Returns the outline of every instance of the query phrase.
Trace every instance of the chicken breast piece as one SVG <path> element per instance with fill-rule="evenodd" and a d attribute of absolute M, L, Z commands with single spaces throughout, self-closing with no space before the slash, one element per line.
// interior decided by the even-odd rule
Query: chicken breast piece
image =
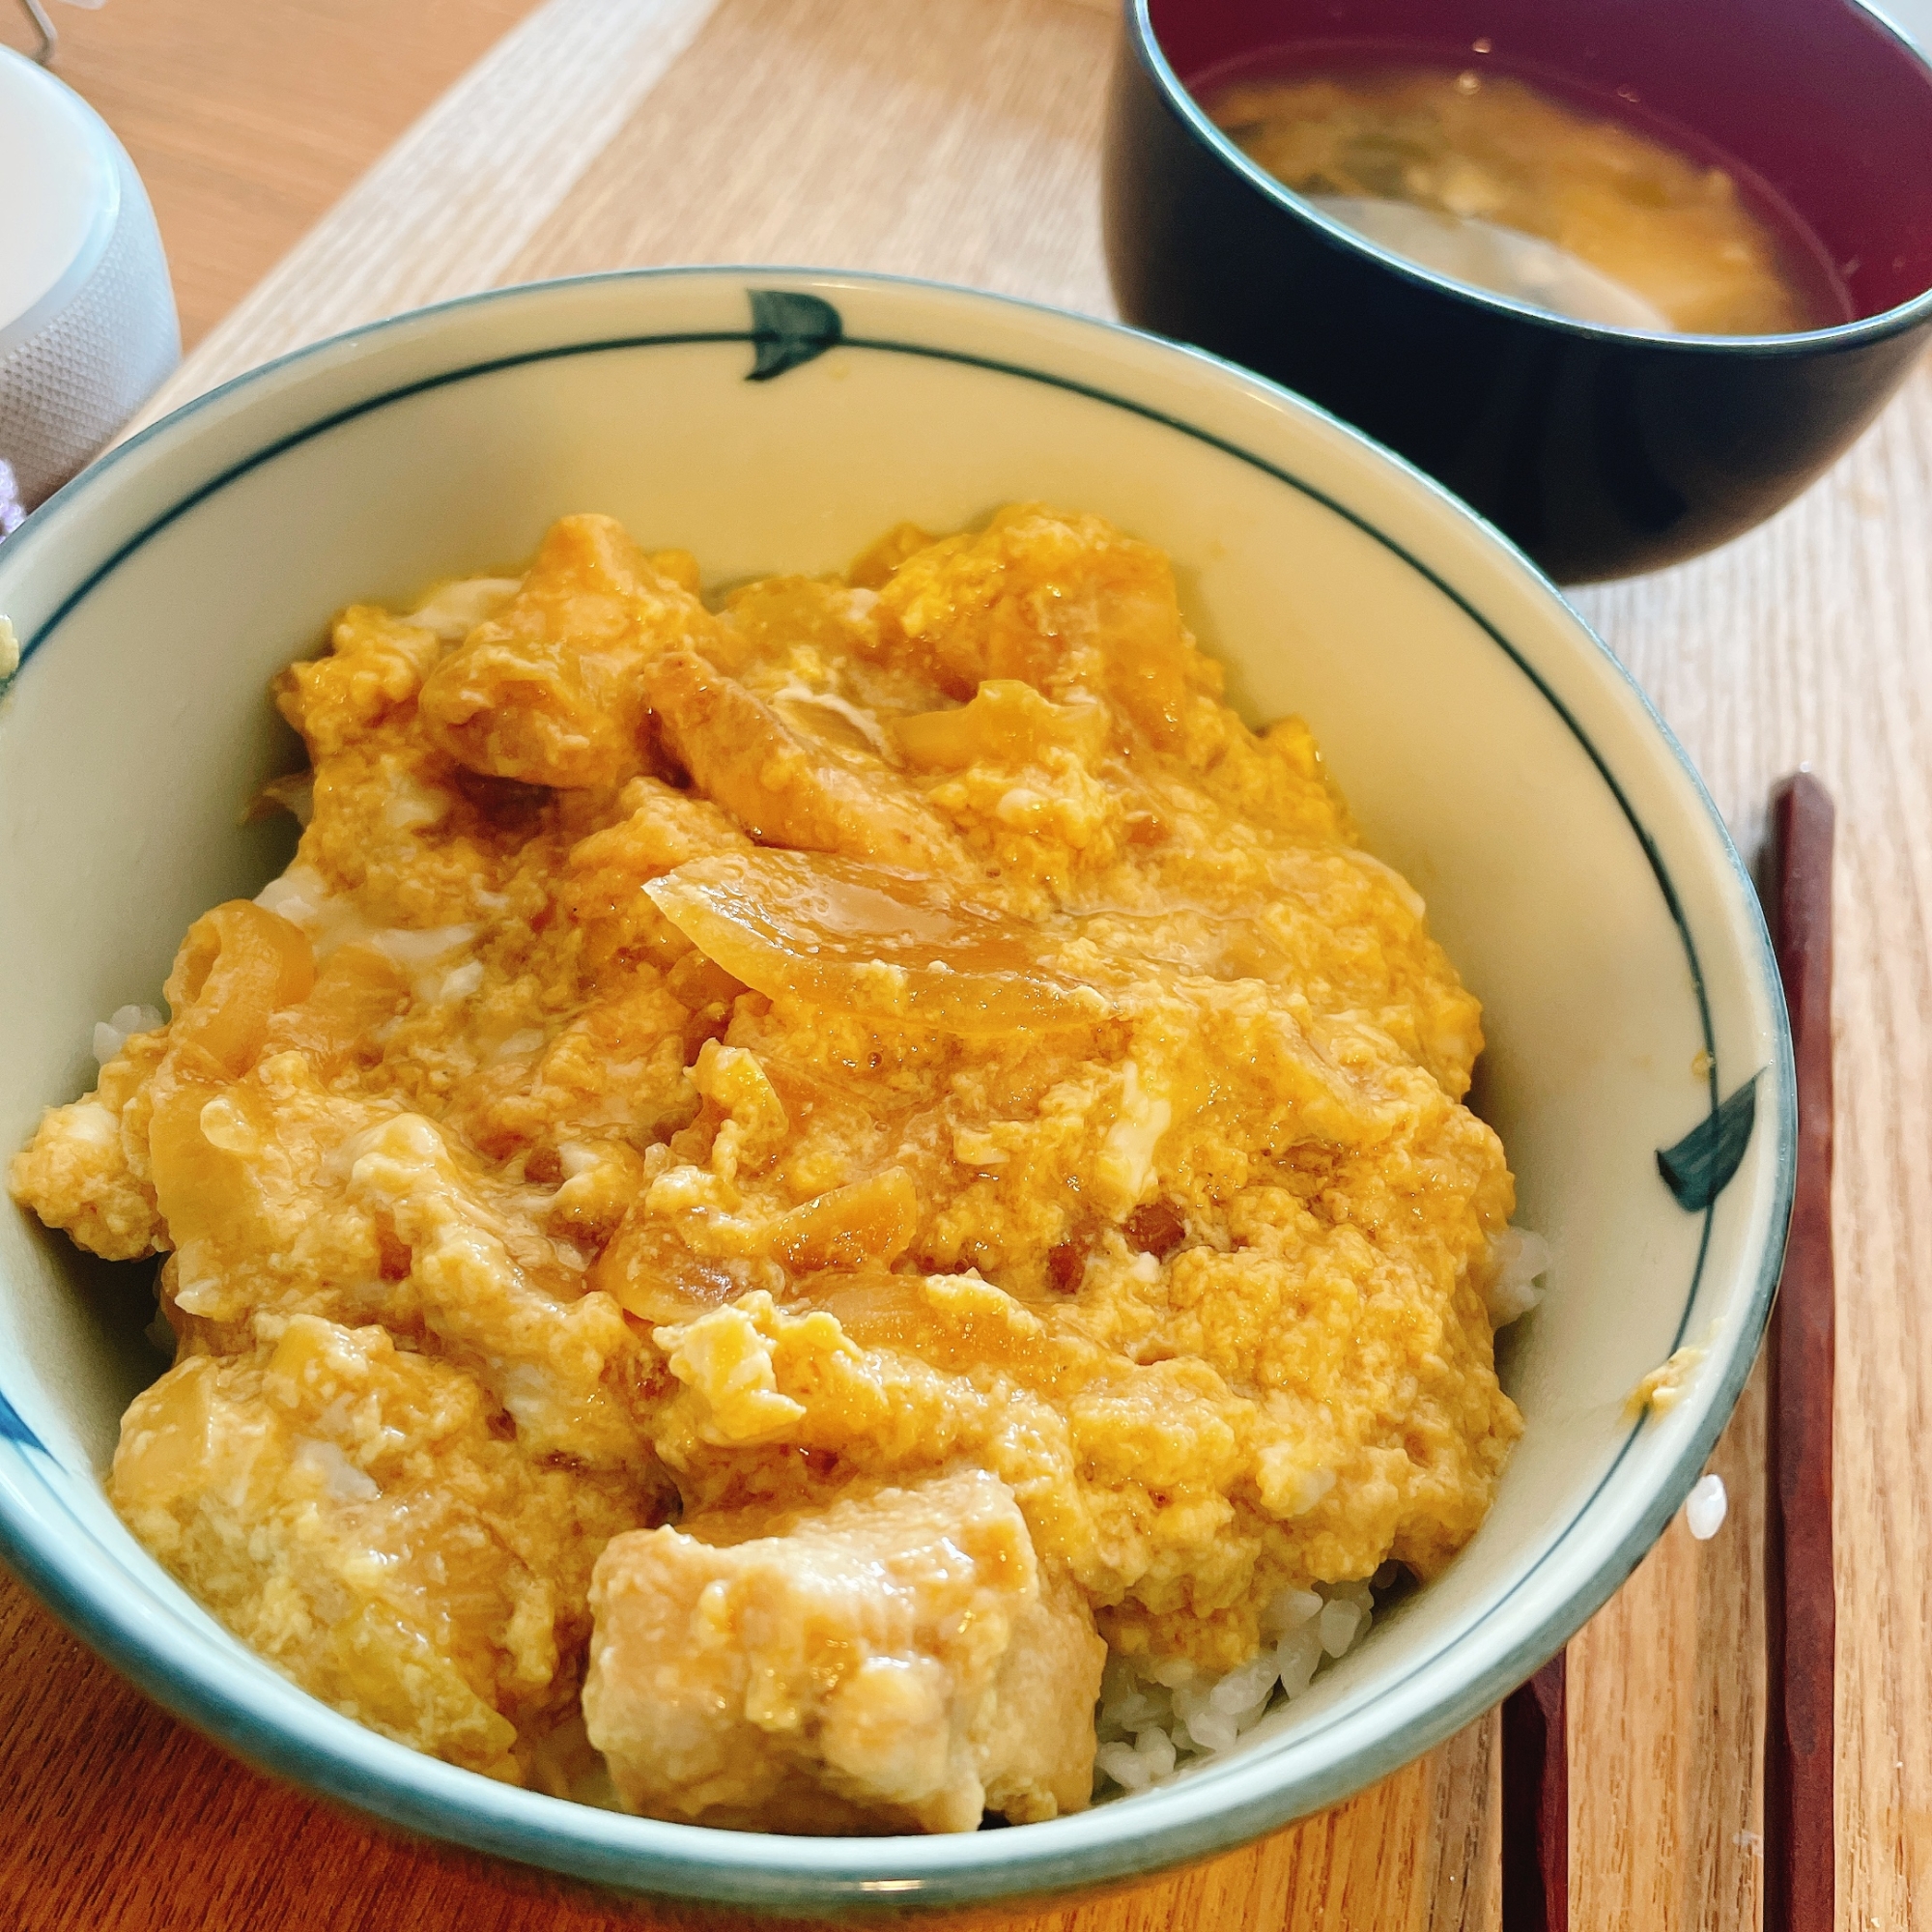
<path fill-rule="evenodd" d="M 787 1832 L 971 1831 L 989 1807 L 1029 1822 L 1085 1806 L 1092 1790 L 1094 1703 L 1106 1650 L 1076 1589 L 1043 1574 L 1009 1489 L 988 1473 L 966 1470 L 770 1522 L 747 1541 L 705 1542 L 707 1528 L 728 1539 L 743 1526 L 730 1519 L 616 1536 L 596 1564 L 591 1594 L 595 1627 L 583 1702 L 588 1731 L 625 1803 L 650 1816 Z"/>
<path fill-rule="evenodd" d="M 553 525 L 520 589 L 423 678 L 417 713 L 426 737 L 456 761 L 481 775 L 567 789 L 617 785 L 636 773 L 643 757 L 638 739 L 646 703 L 639 673 L 658 652 L 702 643 L 718 627 L 696 594 L 695 567 L 679 552 L 648 555 L 611 518 L 579 514 Z"/>
<path fill-rule="evenodd" d="M 498 1779 L 525 1782 L 544 1738 L 574 1707 L 590 1623 L 584 1602 L 594 1555 L 612 1536 L 659 1514 L 655 1483 L 557 1467 L 509 1436 L 480 1384 L 452 1364 L 395 1346 L 387 1331 L 296 1315 L 265 1355 L 185 1357 L 128 1407 L 109 1480 L 110 1499 L 145 1546 L 242 1639 L 314 1695 L 393 1739 Z"/>
<path fill-rule="evenodd" d="M 827 852 L 926 871 L 952 872 L 963 863 L 963 853 L 944 822 L 915 788 L 868 751 L 810 743 L 763 701 L 695 650 L 666 650 L 643 669 L 641 683 L 668 745 L 698 785 L 760 843 Z"/>

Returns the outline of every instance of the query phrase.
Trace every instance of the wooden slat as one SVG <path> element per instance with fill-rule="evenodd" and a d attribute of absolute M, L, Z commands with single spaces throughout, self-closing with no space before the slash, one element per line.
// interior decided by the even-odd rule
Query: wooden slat
<path fill-rule="evenodd" d="M 510 281 L 666 262 L 776 262 L 847 266 L 955 281 L 1099 313 L 1114 313 L 1100 255 L 1096 166 L 1104 89 L 1117 30 L 1112 13 L 1067 0 L 952 0 L 920 9 L 918 32 L 906 32 L 894 0 L 723 0 L 691 48 L 507 270 Z"/>
<path fill-rule="evenodd" d="M 1776 778 L 1807 763 L 1836 801 L 1833 1231 L 1838 1279 L 1834 1508 L 1837 1584 L 1836 1762 L 1837 1926 L 1857 1932 L 1894 1932 L 1924 1925 L 1932 1888 L 1932 1463 L 1912 1450 L 1932 1429 L 1932 372 L 1922 363 L 1900 396 L 1833 474 L 1772 523 L 1714 555 L 1662 576 L 1580 594 L 1577 604 L 1625 658 L 1681 737 L 1748 850 L 1763 844 L 1766 800 Z M 1673 1678 L 1690 1704 L 1700 1681 L 1736 1672 L 1723 1634 L 1680 1628 Z M 1631 1654 L 1657 1650 L 1665 1605 L 1627 1588 L 1598 1621 Z M 1594 1884 L 1608 1867 L 1607 1845 L 1576 1843 L 1573 1854 Z M 1629 1812 L 1661 1821 L 1674 1798 L 1638 1789 Z M 1578 1903 L 1579 1924 L 1695 1924 L 1696 1918 L 1590 1918 Z M 1729 1525 L 1705 1559 L 1728 1565 Z M 1657 1842 L 1639 1821 L 1636 1851 Z M 1605 1684 L 1590 1698 L 1608 1718 Z M 1746 1795 L 1727 1767 L 1728 1794 Z M 1713 1916 L 1712 1927 L 1752 1921 Z M 1738 1828 L 1724 1819 L 1717 1848 Z"/>
<path fill-rule="evenodd" d="M 216 327 L 128 426 L 129 433 L 215 384 L 286 351 L 393 313 L 514 280 L 508 267 L 709 17 L 714 0 L 547 0 L 422 114 L 310 232 Z"/>
<path fill-rule="evenodd" d="M 1726 1481 L 1730 1514 L 1713 1542 L 1696 1543 L 1679 1518 L 1614 1600 L 1569 1646 L 1571 1915 L 1577 1932 L 1625 1927 L 1639 1932 L 1752 1932 L 1758 1924 L 1763 1862 L 1761 1751 L 1764 1642 L 1762 1577 L 1764 1392 L 1762 1363 L 1708 1467 Z"/>
<path fill-rule="evenodd" d="M 128 150 L 154 202 L 173 273 L 185 342 L 191 349 L 285 255 L 387 147 L 532 6 L 533 0 L 117 0 L 96 12 L 53 2 L 60 42 L 55 72 L 98 108 Z M 0 41 L 25 52 L 32 37 L 14 0 L 0 0 Z"/>

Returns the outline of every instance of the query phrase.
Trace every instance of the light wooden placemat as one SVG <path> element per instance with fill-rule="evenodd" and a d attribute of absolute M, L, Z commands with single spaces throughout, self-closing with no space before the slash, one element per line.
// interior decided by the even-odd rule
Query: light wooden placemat
<path fill-rule="evenodd" d="M 531 277 L 676 261 L 805 263 L 923 273 L 1109 314 L 1097 232 L 1096 151 L 1116 10 L 1101 0 L 545 0 L 424 117 L 199 348 L 149 415 L 270 355 L 404 306 Z M 1748 851 L 1774 777 L 1808 762 L 1838 800 L 1839 1758 L 1840 1927 L 1932 1927 L 1932 1462 L 1920 1455 L 1932 1410 L 1932 374 L 1925 369 L 1833 476 L 1757 533 L 1702 562 L 1576 598 L 1659 703 Z M 1660 1932 L 1752 1926 L 1758 1906 L 1763 1404 L 1755 1382 L 1717 1456 L 1734 1509 L 1718 1541 L 1696 1546 L 1678 1525 L 1572 1650 L 1573 1924 Z M 32 1926 L 592 1927 L 607 1915 L 513 1873 L 390 1840 L 250 1779 L 123 1691 L 97 1688 L 88 1746 L 112 1798 L 45 1752 L 55 1787 L 23 1789 L 0 1863 L 0 1896 L 36 1899 Z M 1116 1897 L 997 1921 L 1007 1932 L 1246 1925 L 1348 1932 L 1492 1927 L 1497 1920 L 1492 1719 L 1347 1806 L 1194 1872 Z M 33 1686 L 0 1686 L 0 1734 L 16 1741 L 66 1721 Z M 73 1846 L 119 1824 L 149 1878 L 133 1889 Z M 245 1876 L 266 1856 L 294 1880 L 271 1886 Z"/>

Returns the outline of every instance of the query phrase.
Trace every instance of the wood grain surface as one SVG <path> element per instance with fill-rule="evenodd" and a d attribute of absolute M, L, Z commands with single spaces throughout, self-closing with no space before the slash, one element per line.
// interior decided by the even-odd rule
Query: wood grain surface
<path fill-rule="evenodd" d="M 530 15 L 513 0 L 116 0 L 99 16 L 61 10 L 72 77 L 124 132 L 154 187 L 196 351 L 157 408 L 327 329 L 492 282 L 641 263 L 763 259 L 918 271 L 1106 313 L 1094 183 L 1102 78 L 1115 36 L 1112 5 L 1065 0 L 551 0 Z M 1763 529 L 1705 561 L 1577 597 L 1682 738 L 1747 851 L 1758 844 L 1771 781 L 1808 762 L 1837 798 L 1838 1706 L 1838 1927 L 1932 1928 L 1932 1470 L 1918 1447 L 1932 1429 L 1932 375 L 1924 369 L 1835 473 Z M 579 1928 L 686 1923 L 664 1910 L 620 1911 L 523 1873 L 396 1839 L 257 1777 L 147 1705 L 6 1584 L 0 1585 L 0 1924 L 43 1928 Z M 1678 1525 L 1570 1650 L 1570 1918 L 1577 1928 L 1722 1932 L 1756 1925 L 1760 1899 L 1764 1396 L 1754 1379 L 1714 1462 L 1732 1496 L 1723 1533 L 1699 1546 Z M 1172 1926 L 1294 1928 L 1295 1932 L 1491 1932 L 1498 1911 L 1494 1719 L 1348 1805 L 1195 1871 L 1106 1899 L 985 1921 L 1007 1932 L 1151 1932 Z M 490 103 L 533 97 L 538 110 L 530 167 L 497 174 L 484 209 L 460 193 Z M 503 34 L 481 69 L 432 106 L 469 57 Z M 219 57 L 171 41 L 160 20 L 191 25 Z M 318 216 L 321 224 L 248 296 L 235 299 Z M 552 111 L 582 93 L 596 125 Z"/>
<path fill-rule="evenodd" d="M 61 36 L 55 71 L 99 109 L 128 149 L 153 199 L 174 274 L 185 343 L 190 349 L 299 240 L 384 149 L 533 5 L 531 0 L 127 0 L 88 11 L 54 0 L 47 10 Z M 34 37 L 15 0 L 0 0 L 0 42 L 25 52 Z"/>

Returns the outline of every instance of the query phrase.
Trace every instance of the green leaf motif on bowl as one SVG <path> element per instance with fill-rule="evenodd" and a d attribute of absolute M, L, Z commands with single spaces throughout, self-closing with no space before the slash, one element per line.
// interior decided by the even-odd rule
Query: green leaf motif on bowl
<path fill-rule="evenodd" d="M 0 1393 L 0 1439 L 44 1451 L 44 1446 L 32 1429 L 26 1424 L 4 1395 Z"/>
<path fill-rule="evenodd" d="M 1710 1112 L 1706 1119 L 1676 1144 L 1657 1151 L 1658 1169 L 1678 1203 L 1689 1211 L 1701 1211 L 1710 1206 L 1733 1178 L 1749 1144 L 1754 1122 L 1756 1086 L 1762 1075 L 1762 1068 Z"/>
<path fill-rule="evenodd" d="M 829 301 L 811 295 L 790 291 L 753 290 L 749 292 L 753 314 L 752 338 L 755 347 L 755 361 L 746 380 L 763 383 L 816 358 L 842 340 L 842 321 L 838 309 Z"/>

